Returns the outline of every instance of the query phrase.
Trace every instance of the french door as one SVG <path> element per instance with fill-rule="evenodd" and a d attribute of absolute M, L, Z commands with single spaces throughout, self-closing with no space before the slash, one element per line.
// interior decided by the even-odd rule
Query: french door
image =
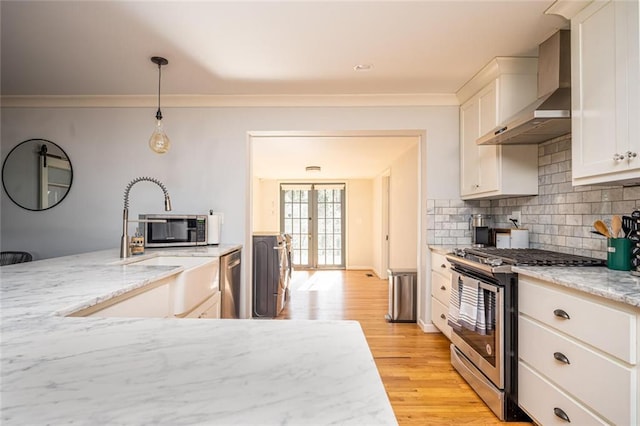
<path fill-rule="evenodd" d="M 344 236 L 345 232 L 345 184 L 281 184 L 281 231 L 292 235 L 292 262 L 294 266 L 310 268 L 344 268 L 345 264 Z"/>

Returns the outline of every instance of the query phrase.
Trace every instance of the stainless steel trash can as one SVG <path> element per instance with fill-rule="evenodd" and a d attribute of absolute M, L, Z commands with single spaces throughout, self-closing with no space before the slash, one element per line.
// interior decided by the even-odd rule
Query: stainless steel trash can
<path fill-rule="evenodd" d="M 416 322 L 417 298 L 416 294 L 417 290 L 417 269 L 388 269 L 389 285 L 389 312 L 385 317 L 388 322 Z"/>

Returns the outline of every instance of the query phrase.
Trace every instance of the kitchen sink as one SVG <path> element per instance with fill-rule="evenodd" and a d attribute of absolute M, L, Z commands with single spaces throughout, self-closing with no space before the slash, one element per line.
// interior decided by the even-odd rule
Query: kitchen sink
<path fill-rule="evenodd" d="M 182 267 L 185 269 L 177 275 L 175 281 L 171 284 L 172 308 L 174 317 L 183 317 L 205 300 L 213 295 L 219 288 L 218 259 L 213 257 L 179 256 L 157 256 L 136 261 L 127 261 L 126 265 L 134 266 L 138 265 L 145 266 L 171 266 Z"/>

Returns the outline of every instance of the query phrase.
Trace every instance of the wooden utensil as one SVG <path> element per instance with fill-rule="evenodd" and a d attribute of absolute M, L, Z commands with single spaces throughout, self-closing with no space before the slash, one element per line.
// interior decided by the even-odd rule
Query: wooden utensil
<path fill-rule="evenodd" d="M 608 238 L 611 238 L 611 235 L 607 226 L 602 220 L 596 220 L 593 225 L 596 230 L 601 234 Z"/>
<path fill-rule="evenodd" d="M 622 227 L 622 220 L 620 216 L 616 215 L 613 215 L 615 216 L 612 216 L 611 225 L 612 237 L 615 238 L 619 238 Z"/>

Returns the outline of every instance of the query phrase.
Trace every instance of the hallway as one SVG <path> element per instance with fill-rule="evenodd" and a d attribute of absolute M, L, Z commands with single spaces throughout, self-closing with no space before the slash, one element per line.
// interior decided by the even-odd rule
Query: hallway
<path fill-rule="evenodd" d="M 491 425 L 506 424 L 499 421 L 450 365 L 448 339 L 439 333 L 424 334 L 416 324 L 387 323 L 384 318 L 387 311 L 388 287 L 387 281 L 379 279 L 369 271 L 359 271 L 332 270 L 328 271 L 297 271 L 293 273 L 291 299 L 278 319 L 356 320 L 361 324 L 396 416 L 400 425 L 457 425 L 462 424 Z"/>

